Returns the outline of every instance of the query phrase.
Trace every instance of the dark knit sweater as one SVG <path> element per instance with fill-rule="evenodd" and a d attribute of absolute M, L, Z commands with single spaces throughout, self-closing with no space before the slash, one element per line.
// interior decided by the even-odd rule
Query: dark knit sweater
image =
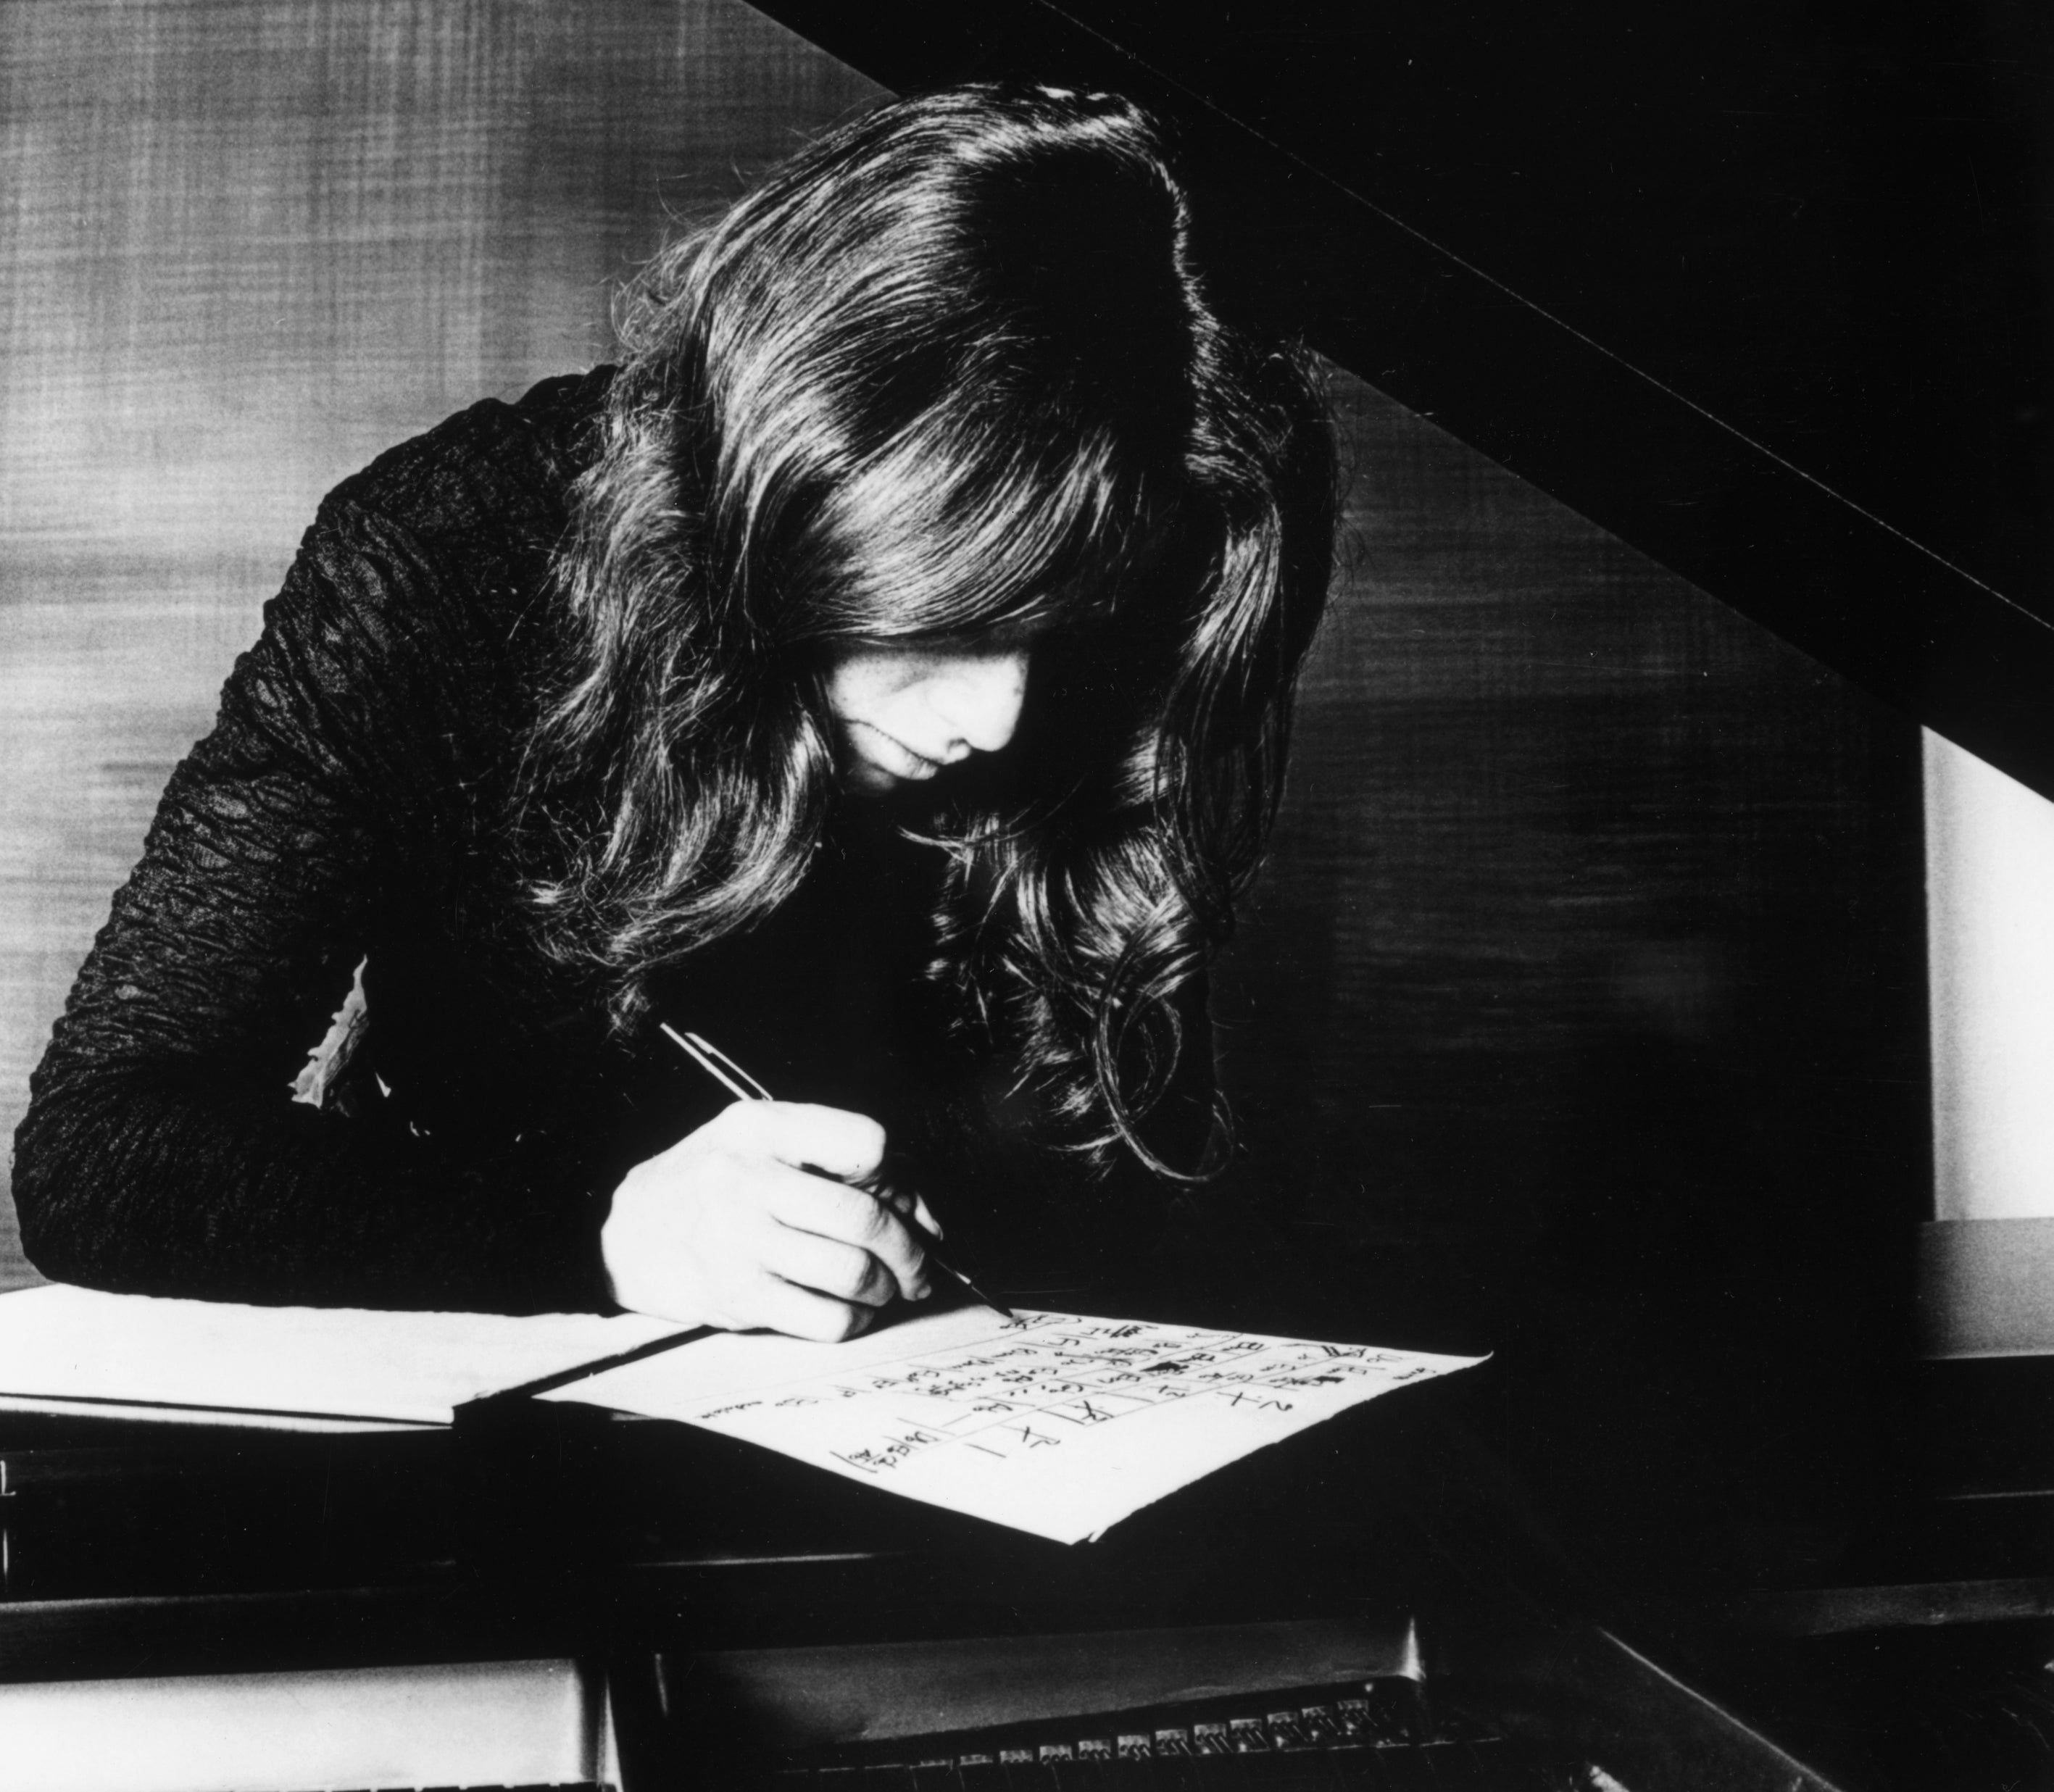
<path fill-rule="evenodd" d="M 1154 1201 L 1146 1177 L 1087 1186 L 1002 1133 L 990 1075 L 968 1047 L 953 1044 L 916 970 L 940 860 L 851 803 L 797 894 L 761 929 L 697 954 L 656 983 L 651 1022 L 624 1038 L 608 1030 L 599 982 L 553 964 L 539 949 L 507 823 L 519 756 L 557 645 L 549 559 L 567 522 L 566 489 L 588 459 L 605 370 L 543 383 L 514 406 L 488 400 L 381 458 L 325 500 L 255 646 L 236 662 L 214 728 L 172 775 L 136 872 L 118 894 L 37 1075 L 16 1144 L 14 1188 L 25 1249 L 51 1277 L 123 1290 L 251 1301 L 537 1310 L 605 1307 L 597 1234 L 620 1176 L 714 1113 L 724 1099 L 653 1031 L 661 1017 L 706 1033 L 784 1097 L 848 1106 L 882 1118 L 958 1237 L 1030 1260 L 1058 1237 L 1127 1245 Z M 362 964 L 368 1021 L 348 1071 L 318 1108 L 289 1094 Z M 1177 1098 L 1186 1116 L 1202 1110 L 1210 1077 L 1198 1063 Z"/>

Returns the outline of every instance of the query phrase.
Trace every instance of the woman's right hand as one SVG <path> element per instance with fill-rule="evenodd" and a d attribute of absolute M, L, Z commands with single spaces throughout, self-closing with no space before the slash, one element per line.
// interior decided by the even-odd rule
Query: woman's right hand
<path fill-rule="evenodd" d="M 895 1296 L 919 1300 L 931 1291 L 922 1245 L 901 1214 L 934 1229 L 923 1204 L 861 1186 L 878 1177 L 886 1143 L 882 1127 L 861 1114 L 823 1106 L 779 1102 L 738 1102 L 665 1151 L 634 1166 L 618 1186 L 600 1240 L 613 1298 L 622 1307 L 687 1323 L 738 1330 L 763 1328 L 828 1342 L 856 1336 Z"/>

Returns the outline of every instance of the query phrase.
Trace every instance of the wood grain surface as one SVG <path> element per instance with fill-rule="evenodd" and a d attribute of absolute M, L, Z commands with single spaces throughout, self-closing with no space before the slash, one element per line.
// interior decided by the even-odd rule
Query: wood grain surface
<path fill-rule="evenodd" d="M 18 0 L 0 33 L 0 1129 L 10 1138 L 51 1024 L 175 761 L 210 722 L 221 679 L 250 639 L 322 493 L 379 452 L 472 402 L 604 357 L 611 287 L 659 243 L 667 216 L 707 207 L 878 89 L 746 7 L 717 0 L 366 3 L 366 0 Z M 34 1279 L 18 1254 L 11 1204 L 0 1204 L 0 1287 Z"/>

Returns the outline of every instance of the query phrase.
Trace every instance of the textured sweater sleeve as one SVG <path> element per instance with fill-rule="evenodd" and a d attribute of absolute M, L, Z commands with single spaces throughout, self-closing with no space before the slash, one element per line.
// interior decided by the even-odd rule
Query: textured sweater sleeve
<path fill-rule="evenodd" d="M 409 829 L 455 776 L 443 724 L 465 666 L 423 595 L 448 572 L 403 529 L 338 494 L 325 505 L 253 647 L 227 681 L 216 725 L 171 778 L 137 869 L 118 894 L 32 1083 L 32 1104 L 17 1136 L 14 1185 L 25 1249 L 51 1277 L 124 1291 L 271 1303 L 532 1311 L 605 1306 L 596 1234 L 606 1204 L 582 1165 L 545 1147 L 468 1161 L 425 1138 L 290 1100 L 291 1084 L 349 986 L 373 910 L 404 883 Z"/>

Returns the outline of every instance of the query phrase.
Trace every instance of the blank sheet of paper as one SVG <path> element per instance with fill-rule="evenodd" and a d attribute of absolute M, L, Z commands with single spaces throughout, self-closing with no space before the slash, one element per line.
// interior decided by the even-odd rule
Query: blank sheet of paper
<path fill-rule="evenodd" d="M 846 1345 L 822 1345 L 761 1334 L 718 1336 L 600 1373 L 544 1396 L 689 1423 L 758 1444 L 866 1484 L 1068 1543 L 1096 1538 L 1122 1518 L 1231 1462 L 1379 1395 L 1482 1359 L 1031 1311 L 1009 1321 L 980 1307 L 916 1318 Z"/>
<path fill-rule="evenodd" d="M 230 1413 L 238 1421 L 300 1428 L 450 1423 L 457 1404 L 623 1352 L 686 1328 L 640 1315 L 545 1315 L 522 1318 L 468 1313 L 262 1307 L 116 1294 L 53 1285 L 0 1297 L 0 1409 L 120 1409 L 121 1416 L 206 1421 Z"/>

